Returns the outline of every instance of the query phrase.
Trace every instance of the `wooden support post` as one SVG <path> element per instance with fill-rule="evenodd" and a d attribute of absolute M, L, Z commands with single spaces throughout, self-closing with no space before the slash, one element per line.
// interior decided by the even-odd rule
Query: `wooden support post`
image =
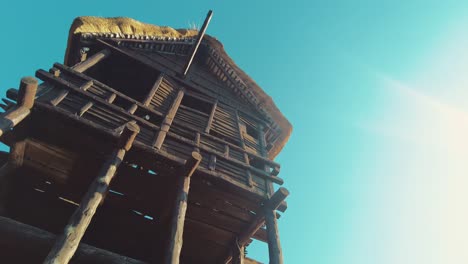
<path fill-rule="evenodd" d="M 269 253 L 270 264 L 283 264 L 282 250 L 279 235 L 279 231 L 276 216 L 275 210 L 265 207 L 264 211 L 265 215 L 265 222 L 267 230 L 268 245 Z M 263 129 L 263 125 L 259 124 L 259 139 L 261 151 L 262 156 L 267 157 L 267 152 L 265 146 L 265 138 Z M 274 192 L 273 184 L 270 180 L 266 180 L 266 185 L 268 194 L 274 199 L 273 191 Z M 267 165 L 264 170 L 268 171 Z M 280 202 L 282 202 L 283 198 Z"/>
<path fill-rule="evenodd" d="M 248 165 L 250 165 L 250 162 L 248 154 L 245 152 L 246 150 L 244 137 L 245 129 L 245 125 L 242 125 L 239 116 L 237 109 L 235 112 L 238 126 L 239 136 L 242 149 L 244 150 L 243 154 L 244 158 L 244 162 Z M 251 173 L 249 169 L 246 170 L 247 180 L 247 184 L 250 188 L 251 187 L 253 186 L 253 182 Z"/>
<path fill-rule="evenodd" d="M 191 53 L 190 58 L 187 62 L 184 68 L 184 73 L 183 71 L 182 75 L 184 78 L 187 74 L 189 70 L 195 56 L 199 47 L 204 36 L 209 23 L 211 19 L 213 14 L 213 10 L 209 10 L 201 29 L 198 34 L 196 43 L 195 44 L 192 49 Z"/>
<path fill-rule="evenodd" d="M 149 93 L 147 95 L 143 102 L 143 105 L 146 106 L 150 105 L 152 99 L 156 93 L 160 86 L 163 80 L 165 74 L 161 73 L 156 81 L 153 86 Z"/>
<path fill-rule="evenodd" d="M 85 60 L 73 66 L 72 68 L 74 71 L 82 73 L 83 72 L 95 65 L 104 59 L 108 57 L 111 53 L 109 49 L 104 49 Z M 69 91 L 68 89 L 62 89 L 51 101 L 50 99 L 50 103 L 55 106 L 57 105 L 68 95 Z M 86 85 L 90 82 L 88 82 L 84 85 Z M 92 85 L 92 81 L 91 83 L 90 87 Z M 85 90 L 87 89 L 82 89 Z"/>
<path fill-rule="evenodd" d="M 17 101 L 17 105 L 6 112 L 1 116 L 0 121 L 0 137 L 4 134 L 9 131 L 19 123 L 25 119 L 30 113 L 33 106 L 36 94 L 38 82 L 36 78 L 30 77 L 25 77 L 21 79 L 19 91 Z"/>
<path fill-rule="evenodd" d="M 243 246 L 235 245 L 237 246 L 234 250 L 232 261 L 231 263 L 234 264 L 244 264 L 245 262 L 245 246 Z"/>
<path fill-rule="evenodd" d="M 259 211 L 255 218 L 245 230 L 241 232 L 234 243 L 234 248 L 242 247 L 246 245 L 250 238 L 254 236 L 261 227 L 266 223 L 267 213 L 270 212 L 274 212 L 286 198 L 289 194 L 289 191 L 285 187 L 281 187 L 267 200 Z M 232 259 L 232 252 L 226 259 L 223 263 L 226 263 Z M 271 257 L 269 261 L 272 261 Z"/>
<path fill-rule="evenodd" d="M 7 201 L 9 194 L 9 188 L 11 184 L 11 177 L 18 167 L 22 166 L 25 147 L 26 144 L 25 141 L 15 142 L 11 148 L 8 158 L 8 160 L 0 169 L 0 215 L 5 215 L 8 213 L 6 209 L 8 201 Z"/>
<path fill-rule="evenodd" d="M 177 182 L 176 199 L 170 224 L 170 232 L 168 244 L 168 251 L 167 249 L 164 264 L 178 264 L 183 242 L 183 233 L 185 218 L 187 207 L 188 196 L 190 184 L 190 178 L 202 160 L 202 156 L 197 152 L 192 152 L 191 157 L 187 161 L 184 167 L 182 178 L 179 178 Z"/>
<path fill-rule="evenodd" d="M 213 121 L 217 106 L 218 102 L 218 99 L 217 99 L 214 104 L 211 111 L 209 118 L 208 123 L 205 130 L 205 133 L 209 133 L 211 128 L 212 123 Z"/>
<path fill-rule="evenodd" d="M 160 131 L 154 141 L 153 146 L 158 149 L 160 149 L 174 119 L 181 102 L 184 95 L 184 90 L 180 89 L 178 92 L 176 97 L 164 119 L 160 128 Z"/>
<path fill-rule="evenodd" d="M 125 154 L 131 147 L 135 138 L 139 131 L 139 127 L 134 122 L 130 122 L 124 125 L 119 141 L 118 146 L 101 169 L 99 175 L 94 181 L 83 198 L 79 206 L 71 217 L 63 233 L 57 237 L 56 241 L 44 263 L 51 264 L 67 264 L 73 256 L 84 234 L 105 194 L 109 187 L 109 185 L 115 174 L 118 167 L 123 160 Z"/>

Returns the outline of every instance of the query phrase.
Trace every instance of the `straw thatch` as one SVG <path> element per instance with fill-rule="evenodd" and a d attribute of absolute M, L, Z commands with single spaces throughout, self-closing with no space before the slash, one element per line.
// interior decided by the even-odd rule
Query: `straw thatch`
<path fill-rule="evenodd" d="M 70 34 L 89 33 L 103 33 L 124 34 L 133 35 L 156 36 L 160 36 L 176 38 L 186 38 L 195 37 L 199 31 L 186 29 L 174 29 L 170 27 L 153 25 L 140 22 L 133 19 L 124 17 L 106 18 L 86 16 L 75 18 L 71 27 Z"/>
<path fill-rule="evenodd" d="M 184 29 L 174 29 L 170 27 L 153 25 L 140 22 L 133 19 L 124 17 L 108 18 L 83 16 L 75 19 L 70 29 L 69 41 L 67 47 L 65 58 L 66 63 L 69 56 L 69 52 L 73 44 L 74 36 L 85 33 L 112 34 L 139 36 L 146 36 L 163 37 L 179 39 L 190 38 L 195 38 L 198 33 L 196 30 Z M 267 111 L 282 131 L 275 144 L 268 154 L 269 158 L 273 159 L 281 150 L 288 140 L 292 131 L 292 127 L 289 122 L 279 110 L 274 103 L 271 97 L 264 92 L 252 78 L 236 65 L 234 61 L 229 57 L 225 51 L 222 43 L 209 35 L 205 35 L 204 41 L 210 46 L 216 49 L 221 56 L 242 80 L 245 85 L 250 88 L 254 95 L 258 100 L 261 107 Z"/>

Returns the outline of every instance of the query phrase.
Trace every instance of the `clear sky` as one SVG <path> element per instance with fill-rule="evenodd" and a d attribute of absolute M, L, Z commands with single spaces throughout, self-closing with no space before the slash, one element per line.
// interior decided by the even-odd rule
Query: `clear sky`
<path fill-rule="evenodd" d="M 468 263 L 468 165 L 466 161 L 468 152 L 468 75 L 468 1 L 397 1 L 325 1 L 298 0 L 284 1 L 259 0 L 251 1 L 115 1 L 10 1 L 0 9 L 1 41 L 0 85 L 2 95 L 7 88 L 18 86 L 20 76 L 33 75 L 37 68 L 49 69 L 53 62 L 63 62 L 69 25 L 77 15 L 128 16 L 144 22 L 181 28 L 194 23 L 201 25 L 208 9 L 215 11 L 208 33 L 221 39 L 229 55 L 269 93 L 294 127 L 291 139 L 277 160 L 282 164 L 281 176 L 291 193 L 288 199 L 289 209 L 279 220 L 285 263 L 341 264 L 424 264 Z M 265 246 L 257 243 L 248 250 L 253 257 L 266 262 L 268 252 Z"/>

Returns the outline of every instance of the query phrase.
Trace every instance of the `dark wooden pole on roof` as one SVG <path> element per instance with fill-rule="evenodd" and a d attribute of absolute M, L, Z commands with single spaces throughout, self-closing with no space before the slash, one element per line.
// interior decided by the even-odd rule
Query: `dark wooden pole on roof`
<path fill-rule="evenodd" d="M 182 73 L 182 77 L 186 76 L 189 70 L 195 56 L 207 29 L 208 25 L 209 24 L 213 14 L 213 10 L 209 10 L 202 27 L 198 34 L 196 43 L 195 44 L 192 49 L 190 57 L 186 64 L 184 68 L 184 72 Z"/>
<path fill-rule="evenodd" d="M 170 223 L 170 232 L 167 251 L 164 262 L 166 264 L 178 264 L 181 252 L 183 241 L 183 234 L 185 218 L 187 207 L 188 196 L 190 184 L 190 178 L 197 168 L 203 158 L 199 153 L 195 151 L 191 153 L 191 157 L 187 160 L 182 173 L 182 177 L 177 180 L 176 199 Z"/>
<path fill-rule="evenodd" d="M 67 264 L 73 256 L 78 246 L 98 207 L 103 199 L 116 172 L 117 168 L 123 160 L 126 153 L 131 147 L 136 136 L 139 132 L 139 128 L 137 124 L 133 122 L 129 122 L 124 125 L 117 147 L 107 161 L 102 167 L 98 177 L 94 181 L 83 198 L 79 206 L 73 214 L 70 219 L 62 234 L 57 237 L 56 241 L 44 263 L 51 264 Z"/>
<path fill-rule="evenodd" d="M 36 78 L 30 77 L 23 77 L 20 82 L 20 86 L 17 99 L 17 105 L 6 112 L 1 116 L 0 121 L 0 137 L 4 134 L 9 131 L 19 123 L 25 119 L 30 113 L 33 106 L 36 94 L 38 82 Z"/>

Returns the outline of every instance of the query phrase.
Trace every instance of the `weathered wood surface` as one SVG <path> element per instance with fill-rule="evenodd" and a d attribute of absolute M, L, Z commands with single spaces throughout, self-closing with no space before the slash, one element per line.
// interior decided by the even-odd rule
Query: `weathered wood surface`
<path fill-rule="evenodd" d="M 0 137 L 7 132 L 8 132 L 19 123 L 25 119 L 29 115 L 34 104 L 37 88 L 38 83 L 36 79 L 32 77 L 25 77 L 21 79 L 20 86 L 17 99 L 17 106 L 13 107 L 3 114 L 0 118 Z"/>
<path fill-rule="evenodd" d="M 183 242 L 183 236 L 185 219 L 190 185 L 190 178 L 200 163 L 202 158 L 200 154 L 196 152 L 192 152 L 191 158 L 187 160 L 187 162 L 178 182 L 176 197 L 173 213 L 170 223 L 170 228 L 167 253 L 164 263 L 169 264 L 177 264 L 179 263 Z"/>
<path fill-rule="evenodd" d="M 180 90 L 179 90 L 175 99 L 172 104 L 161 125 L 161 127 L 159 133 L 155 139 L 153 145 L 155 148 L 160 149 L 168 132 L 176 114 L 181 102 L 184 95 L 184 90 L 182 89 Z"/>
<path fill-rule="evenodd" d="M 92 218 L 109 187 L 109 185 L 116 172 L 117 168 L 123 160 L 125 154 L 131 147 L 136 136 L 139 131 L 139 127 L 134 123 L 129 123 L 124 126 L 117 148 L 103 167 L 99 175 L 88 190 L 77 209 L 72 216 L 69 223 L 65 229 L 63 234 L 58 237 L 54 246 L 43 263 L 58 264 L 68 263 L 73 256 Z"/>
<path fill-rule="evenodd" d="M 98 52 L 89 58 L 84 61 L 80 62 L 72 67 L 73 70 L 77 72 L 81 73 L 92 67 L 109 56 L 111 53 L 109 49 L 105 49 Z M 53 105 L 57 105 L 66 97 L 69 92 L 68 90 L 64 89 L 63 89 L 54 97 L 56 98 L 51 99 L 50 103 Z M 61 74 L 58 68 L 54 76 L 57 77 Z M 85 88 L 82 90 L 86 90 L 86 86 L 82 88 Z"/>
<path fill-rule="evenodd" d="M 55 239 L 54 235 L 41 229 L 12 220 L 4 217 L 0 217 L 0 257 L 3 263 L 40 263 L 45 257 L 49 249 L 52 245 Z M 82 264 L 94 264 L 98 263 L 119 264 L 123 263 L 128 264 L 144 264 L 144 262 L 116 254 L 112 252 L 90 246 L 86 244 L 80 244 L 71 263 Z"/>

